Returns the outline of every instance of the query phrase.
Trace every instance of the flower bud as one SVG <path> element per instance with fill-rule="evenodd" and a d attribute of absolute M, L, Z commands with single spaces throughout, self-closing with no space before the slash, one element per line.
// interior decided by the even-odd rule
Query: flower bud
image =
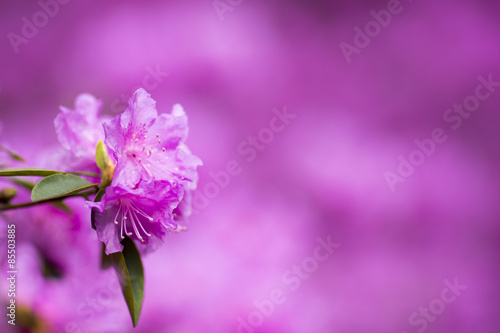
<path fill-rule="evenodd" d="M 16 188 L 8 187 L 3 189 L 0 192 L 0 203 L 8 204 L 17 194 L 17 190 Z"/>

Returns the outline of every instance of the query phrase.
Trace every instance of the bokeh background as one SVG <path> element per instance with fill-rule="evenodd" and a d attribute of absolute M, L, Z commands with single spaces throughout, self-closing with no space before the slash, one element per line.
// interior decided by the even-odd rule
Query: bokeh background
<path fill-rule="evenodd" d="M 134 330 L 112 272 L 99 272 L 97 243 L 81 200 L 69 203 L 78 214 L 71 221 L 46 207 L 11 217 L 18 229 L 18 319 L 24 315 L 24 327 L 8 325 L 4 314 L 0 324 L 1 332 L 288 332 L 386 333 L 391 332 L 498 332 L 500 328 L 499 250 L 500 88 L 496 88 L 456 130 L 442 119 L 446 111 L 476 92 L 480 76 L 500 82 L 499 3 L 495 1 L 401 1 L 400 12 L 348 61 L 339 45 L 344 42 L 353 45 L 357 27 L 363 30 L 375 11 L 388 10 L 388 1 L 170 1 L 73 1 L 46 8 L 54 14 L 44 23 L 41 4 L 34 1 L 1 1 L 0 6 L 0 111 L 2 126 L 0 141 L 27 158 L 29 166 L 41 165 L 58 148 L 53 123 L 60 104 L 71 108 L 78 93 L 88 92 L 103 101 L 103 114 L 114 116 L 126 109 L 128 98 L 136 88 L 147 84 L 160 112 L 170 112 L 173 103 L 182 103 L 190 121 L 189 147 L 203 162 L 188 232 L 168 236 L 162 249 L 144 258 L 146 281 L 144 307 L 138 327 Z M 385 172 L 397 172 L 401 156 L 407 158 L 417 147 L 414 141 L 428 139 L 435 128 L 442 128 L 448 138 L 404 181 L 389 187 Z M 238 148 L 269 125 L 276 112 L 284 110 L 296 116 L 249 160 Z M 39 250 L 54 262 L 66 264 L 63 276 L 40 274 Z M 212 176 L 226 169 L 228 163 L 236 160 L 242 171 L 223 186 L 216 186 Z M 311 260 L 321 238 L 341 245 L 322 262 Z M 43 24 L 15 47 L 10 32 L 22 36 L 25 19 L 32 23 L 34 14 Z M 447 282 L 466 285 L 450 303 L 440 301 Z M 276 289 L 283 293 L 280 304 L 268 305 Z M 4 277 L 0 297 L 6 303 L 8 290 Z M 428 318 L 418 312 L 433 307 Z"/>

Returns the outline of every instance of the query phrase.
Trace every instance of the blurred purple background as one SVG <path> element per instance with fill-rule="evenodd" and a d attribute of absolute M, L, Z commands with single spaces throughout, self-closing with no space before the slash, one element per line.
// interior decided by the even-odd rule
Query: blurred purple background
<path fill-rule="evenodd" d="M 0 3 L 0 88 L 1 142 L 9 144 L 33 166 L 43 161 L 57 144 L 53 123 L 60 104 L 71 108 L 77 94 L 87 91 L 103 101 L 103 113 L 113 116 L 125 110 L 129 95 L 143 85 L 157 102 L 158 112 L 170 112 L 172 105 L 180 102 L 188 114 L 190 126 L 189 147 L 203 162 L 188 232 L 168 236 L 164 248 L 145 258 L 146 289 L 143 311 L 138 327 L 133 329 L 121 294 L 107 285 L 115 278 L 110 272 L 98 273 L 97 249 L 90 250 L 97 277 L 90 279 L 80 272 L 63 283 L 53 283 L 43 293 L 33 289 L 28 268 L 20 272 L 19 293 L 32 300 L 44 296 L 38 315 L 45 326 L 32 332 L 343 332 L 468 332 L 497 333 L 500 329 L 499 245 L 500 84 L 483 85 L 484 80 L 500 82 L 499 3 L 494 1 L 369 1 L 177 1 L 50 2 L 52 16 L 36 14 L 44 9 L 37 1 L 4 1 Z M 318 238 L 341 245 L 331 253 L 319 248 Z M 447 138 L 442 144 L 428 141 L 439 127 Z M 238 163 L 241 173 L 227 177 L 227 164 Z M 447 111 L 464 102 L 475 111 Z M 5 314 L 0 327 L 7 332 L 22 332 L 6 324 Z M 273 119 L 286 110 L 292 116 L 285 122 Z M 80 232 L 91 234 L 89 221 L 83 220 Z M 35 228 L 26 220 L 17 222 L 18 228 Z M 355 36 L 368 25 L 371 36 Z M 23 26 L 36 20 L 36 33 Z M 400 156 L 417 167 L 401 166 Z M 357 51 L 346 55 L 344 42 Z M 7 289 L 3 284 L 0 296 L 6 299 Z M 251 148 L 252 136 L 257 138 L 257 148 Z M 421 154 L 415 140 L 425 144 Z"/>

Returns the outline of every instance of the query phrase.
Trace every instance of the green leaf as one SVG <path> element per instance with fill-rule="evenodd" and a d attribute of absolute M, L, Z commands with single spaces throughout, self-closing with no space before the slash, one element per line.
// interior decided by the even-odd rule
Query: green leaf
<path fill-rule="evenodd" d="M 93 178 L 100 178 L 102 177 L 98 174 L 93 172 L 68 172 L 68 173 L 76 175 L 92 177 Z"/>
<path fill-rule="evenodd" d="M 9 179 L 11 182 L 20 186 L 27 190 L 31 191 L 34 188 L 35 184 L 31 182 L 16 178 L 9 178 Z"/>
<path fill-rule="evenodd" d="M 5 147 L 0 145 L 0 149 L 6 151 L 11 158 L 18 161 L 23 162 L 25 162 L 25 160 L 16 153 L 13 151 Z"/>
<path fill-rule="evenodd" d="M 140 255 L 133 241 L 127 237 L 122 242 L 124 247 L 123 252 L 114 253 L 110 255 L 121 286 L 123 294 L 131 316 L 134 328 L 136 327 L 140 316 L 143 301 L 144 291 L 144 274 L 143 267 Z"/>
<path fill-rule="evenodd" d="M 20 186 L 25 189 L 30 191 L 31 192 L 35 185 L 35 183 L 21 179 L 17 178 L 8 178 L 9 181 Z M 71 209 L 61 200 L 62 201 L 54 201 L 52 204 L 56 207 L 67 213 L 71 213 Z"/>
<path fill-rule="evenodd" d="M 50 175 L 64 173 L 60 171 L 47 170 L 32 168 L 17 168 L 15 169 L 0 169 L 0 176 L 40 176 L 45 177 Z"/>
<path fill-rule="evenodd" d="M 101 263 L 100 268 L 103 270 L 105 270 L 113 266 L 113 261 L 111 256 L 106 254 L 105 251 L 105 245 L 103 242 L 102 244 L 101 259 Z"/>
<path fill-rule="evenodd" d="M 82 178 L 71 174 L 59 174 L 54 174 L 44 178 L 36 184 L 32 191 L 31 196 L 32 201 L 36 201 L 47 200 L 62 197 L 82 191 L 97 186 L 97 184 L 93 184 Z"/>
<path fill-rule="evenodd" d="M 60 279 L 64 276 L 64 272 L 62 266 L 55 261 L 51 260 L 47 255 L 40 250 L 39 251 L 39 255 L 41 263 L 42 274 L 44 278 L 48 280 L 53 279 Z"/>
<path fill-rule="evenodd" d="M 14 159 L 15 160 L 25 163 L 26 161 L 21 157 L 15 153 L 11 151 L 9 153 L 10 157 Z"/>
<path fill-rule="evenodd" d="M 100 202 L 105 193 L 105 189 L 100 189 L 97 193 L 96 198 L 95 196 L 94 202 Z M 96 230 L 95 221 L 95 216 L 96 212 L 93 208 L 91 211 L 91 225 L 94 230 Z"/>
<path fill-rule="evenodd" d="M 71 214 L 71 210 L 62 200 L 58 201 L 60 200 L 52 202 L 52 205 L 56 208 L 60 209 L 60 210 L 69 214 Z"/>

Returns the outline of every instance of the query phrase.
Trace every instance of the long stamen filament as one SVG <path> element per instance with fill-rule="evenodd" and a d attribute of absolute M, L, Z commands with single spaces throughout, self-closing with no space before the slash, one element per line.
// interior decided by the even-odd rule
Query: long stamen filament
<path fill-rule="evenodd" d="M 129 214 L 129 208 L 127 204 L 126 208 L 126 212 L 124 214 L 125 216 L 123 218 L 123 222 L 125 234 L 128 236 L 131 236 L 132 234 L 132 232 L 129 233 L 127 230 L 127 217 Z"/>
<path fill-rule="evenodd" d="M 144 243 L 145 242 L 141 235 L 140 234 L 138 230 L 136 225 L 134 215 L 134 211 L 132 210 L 130 210 L 128 211 L 132 213 L 129 215 L 131 219 L 131 223 L 136 236 L 140 241 Z"/>
<path fill-rule="evenodd" d="M 142 160 L 138 160 L 138 163 L 141 165 L 148 175 L 148 176 L 153 177 L 152 173 L 149 171 L 147 167 L 143 164 Z"/>
<path fill-rule="evenodd" d="M 140 220 L 138 216 L 137 217 L 137 213 L 136 210 L 132 210 L 132 214 L 134 215 L 135 219 L 137 222 L 137 223 L 141 229 L 144 233 L 145 234 L 149 237 L 152 235 L 147 232 L 146 231 L 140 222 Z"/>
<path fill-rule="evenodd" d="M 117 212 L 114 218 L 114 223 L 117 224 L 118 224 L 117 218 L 122 208 L 122 206 L 121 201 Z"/>
<path fill-rule="evenodd" d="M 135 211 L 145 217 L 151 222 L 155 221 L 154 220 L 151 216 L 148 215 L 134 204 L 135 203 L 131 203 L 132 208 L 136 210 Z"/>
<path fill-rule="evenodd" d="M 125 199 L 125 201 L 120 201 L 120 203 L 116 214 L 114 218 L 114 224 L 120 224 L 120 235 L 121 239 L 124 239 L 124 233 L 128 236 L 136 235 L 139 240 L 144 243 L 146 242 L 142 236 L 141 232 L 151 238 L 152 234 L 148 233 L 144 227 L 141 222 L 141 218 L 145 218 L 149 221 L 153 223 L 154 219 L 138 207 L 131 200 Z M 129 220 L 133 231 L 129 231 L 130 225 L 127 227 Z M 119 218 L 121 214 L 121 220 Z"/>

